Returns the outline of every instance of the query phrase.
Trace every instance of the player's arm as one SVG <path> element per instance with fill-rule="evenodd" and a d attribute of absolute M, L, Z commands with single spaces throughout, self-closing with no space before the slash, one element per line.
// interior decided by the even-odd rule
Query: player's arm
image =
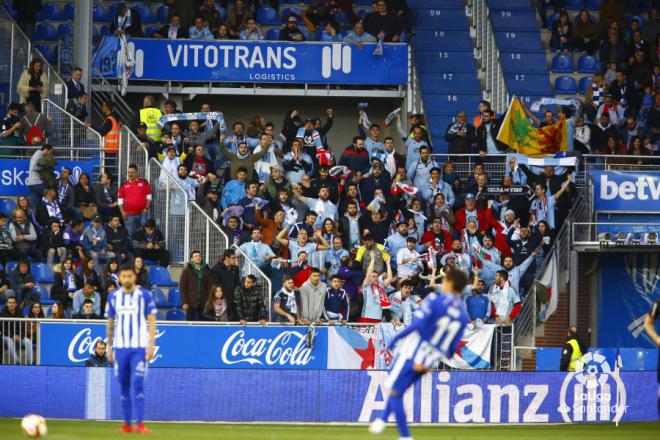
<path fill-rule="evenodd" d="M 150 361 L 154 358 L 155 348 L 156 324 L 156 314 L 148 314 L 149 334 L 149 343 L 146 352 L 146 361 Z"/>
<path fill-rule="evenodd" d="M 421 308 L 414 312 L 412 323 L 401 331 L 394 334 L 389 344 L 389 349 L 394 349 L 394 348 L 399 340 L 404 338 L 414 331 L 421 329 L 429 318 L 430 314 L 424 313 Z"/>
<path fill-rule="evenodd" d="M 644 326 L 646 331 L 650 338 L 654 341 L 656 345 L 660 346 L 660 337 L 656 331 L 654 326 L 654 322 L 660 313 L 660 302 L 655 302 L 651 310 L 647 316 L 645 322 Z"/>

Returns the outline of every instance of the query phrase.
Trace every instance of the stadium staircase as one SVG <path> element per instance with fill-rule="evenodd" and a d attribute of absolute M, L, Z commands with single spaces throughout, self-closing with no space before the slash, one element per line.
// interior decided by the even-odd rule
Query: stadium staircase
<path fill-rule="evenodd" d="M 409 7 L 417 9 L 416 33 L 411 40 L 415 63 L 419 77 L 427 122 L 434 147 L 434 153 L 442 153 L 447 151 L 447 145 L 444 139 L 444 131 L 459 110 L 465 110 L 470 114 L 476 110 L 479 102 L 482 98 L 480 82 L 477 73 L 477 67 L 469 25 L 469 10 L 463 0 L 408 0 Z"/>

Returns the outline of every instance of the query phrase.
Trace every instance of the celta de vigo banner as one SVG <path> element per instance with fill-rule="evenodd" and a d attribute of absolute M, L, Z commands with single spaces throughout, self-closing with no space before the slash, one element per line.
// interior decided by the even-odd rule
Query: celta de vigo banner
<path fill-rule="evenodd" d="M 29 165 L 30 159 L 20 160 L 2 159 L 2 168 L 0 171 L 0 196 L 16 196 L 29 194 L 29 190 L 27 184 Z M 67 161 L 58 159 L 55 169 L 55 175 L 59 180 L 59 172 L 64 168 L 68 168 L 72 170 L 71 177 L 72 183 L 76 184 L 80 175 L 84 172 L 93 177 L 93 169 L 98 161 Z"/>
<path fill-rule="evenodd" d="M 399 85 L 406 84 L 408 73 L 408 46 L 404 44 L 384 44 L 383 55 L 373 55 L 375 44 L 365 44 L 360 47 L 341 43 L 315 43 L 224 41 L 204 41 L 153 39 L 130 39 L 127 49 L 134 54 L 135 65 L 130 76 L 131 80 L 193 81 L 216 82 L 347 84 L 366 84 Z M 94 56 L 93 65 L 103 76 L 117 78 L 117 54 L 119 43 L 116 37 L 106 36 Z"/>
<path fill-rule="evenodd" d="M 157 329 L 155 357 L 151 364 L 155 367 L 203 368 L 317 369 L 327 368 L 327 329 L 317 328 L 312 349 L 308 348 L 306 340 L 307 329 L 303 327 L 220 326 L 161 325 Z M 39 341 L 41 353 L 41 364 L 56 366 L 82 366 L 87 358 L 93 353 L 95 342 L 106 339 L 106 330 L 104 322 L 88 323 L 42 322 Z"/>
<path fill-rule="evenodd" d="M 619 211 L 634 212 L 660 212 L 660 172 L 647 172 L 643 173 L 631 172 L 601 171 L 594 171 L 590 173 L 593 181 L 593 188 L 594 210 L 604 212 L 615 212 Z"/>
<path fill-rule="evenodd" d="M 656 348 L 656 344 L 650 339 L 644 328 L 644 323 L 654 302 L 660 300 L 660 254 L 653 252 L 631 252 L 629 253 L 609 253 L 601 255 L 599 261 L 600 282 L 599 315 L 599 330 L 598 337 L 600 347 Z"/>
<path fill-rule="evenodd" d="M 525 423 L 622 422 L 658 420 L 656 372 L 616 372 L 595 355 L 589 364 L 589 373 L 533 372 L 430 372 L 404 395 L 404 405 L 412 423 Z M 366 423 L 376 418 L 385 406 L 387 372 L 372 370 L 259 370 L 151 368 L 145 382 L 145 415 L 148 420 L 166 421 L 259 422 L 309 422 Z M 120 390 L 111 368 L 88 368 L 0 366 L 0 373 L 5 383 L 19 385 L 4 387 L 0 407 L 0 417 L 21 417 L 28 413 L 37 413 L 49 418 L 108 420 L 121 420 Z M 207 341 L 197 340 L 193 344 L 202 344 Z"/>

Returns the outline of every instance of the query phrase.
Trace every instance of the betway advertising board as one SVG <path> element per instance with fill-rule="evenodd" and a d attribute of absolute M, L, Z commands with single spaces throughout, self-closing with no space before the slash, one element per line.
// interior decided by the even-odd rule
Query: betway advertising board
<path fill-rule="evenodd" d="M 594 210 L 602 212 L 619 212 L 624 211 L 632 213 L 637 212 L 660 212 L 660 173 L 654 172 L 637 173 L 633 172 L 599 171 L 591 173 L 593 188 Z"/>

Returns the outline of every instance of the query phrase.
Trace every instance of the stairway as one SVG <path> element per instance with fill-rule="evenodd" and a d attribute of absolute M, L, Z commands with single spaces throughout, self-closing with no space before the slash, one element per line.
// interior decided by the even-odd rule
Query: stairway
<path fill-rule="evenodd" d="M 409 6 L 417 9 L 416 33 L 412 40 L 416 66 L 420 80 L 425 113 L 434 148 L 434 153 L 447 153 L 447 144 L 444 139 L 444 132 L 458 111 L 466 111 L 469 115 L 474 114 L 482 97 L 480 83 L 477 77 L 477 65 L 470 35 L 468 18 L 464 0 L 409 0 Z"/>

